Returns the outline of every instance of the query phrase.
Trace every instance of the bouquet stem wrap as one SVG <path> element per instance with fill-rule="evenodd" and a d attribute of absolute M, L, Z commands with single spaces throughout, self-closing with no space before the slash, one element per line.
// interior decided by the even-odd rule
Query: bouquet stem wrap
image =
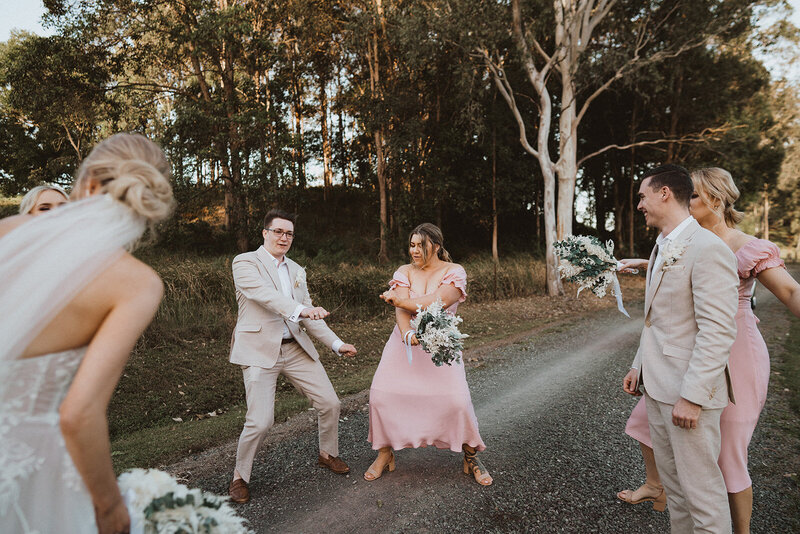
<path fill-rule="evenodd" d="M 405 345 L 407 358 L 408 360 L 408 364 L 411 365 L 412 363 L 412 352 L 411 337 L 417 333 L 413 330 L 410 330 L 405 333 L 403 337 L 403 341 Z"/>

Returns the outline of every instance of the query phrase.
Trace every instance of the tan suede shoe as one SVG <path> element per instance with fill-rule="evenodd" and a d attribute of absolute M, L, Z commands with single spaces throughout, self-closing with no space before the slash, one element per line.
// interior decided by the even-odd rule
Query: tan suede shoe
<path fill-rule="evenodd" d="M 236 503 L 247 503 L 250 499 L 250 495 L 247 483 L 242 479 L 236 479 L 231 482 L 229 488 L 229 494 L 232 501 Z"/>
<path fill-rule="evenodd" d="M 350 470 L 349 466 L 340 458 L 331 456 L 325 459 L 322 455 L 319 455 L 318 462 L 318 466 L 327 468 L 335 473 L 340 474 L 347 474 Z"/>

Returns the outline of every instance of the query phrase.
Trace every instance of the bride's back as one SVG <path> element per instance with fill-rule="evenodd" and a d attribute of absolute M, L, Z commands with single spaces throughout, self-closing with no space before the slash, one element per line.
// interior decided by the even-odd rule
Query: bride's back
<path fill-rule="evenodd" d="M 29 358 L 85 346 L 93 339 L 109 316 L 128 313 L 134 323 L 139 312 L 150 308 L 154 299 L 159 301 L 164 290 L 160 279 L 153 270 L 121 249 L 140 237 L 146 225 L 161 221 L 172 211 L 172 194 L 168 179 L 169 166 L 160 148 L 142 136 L 118 133 L 97 146 L 80 167 L 72 196 L 79 199 L 104 194 L 109 202 L 89 201 L 51 212 L 48 223 L 27 215 L 11 217 L 0 222 L 0 240 L 13 231 L 19 252 L 27 253 L 33 266 L 20 259 L 16 269 L 9 266 L 12 276 L 5 283 L 13 286 L 15 277 L 26 280 L 27 291 L 14 306 L 20 309 L 27 305 L 42 310 L 27 309 L 33 319 L 22 327 L 35 330 L 13 351 L 12 357 Z M 37 304 L 24 301 L 25 297 L 37 293 L 36 280 L 44 282 L 47 277 L 51 289 L 37 288 L 51 296 Z M 98 246 L 96 255 L 91 245 L 95 234 L 101 235 L 104 228 L 108 245 Z M 36 274 L 31 283 L 31 272 L 53 273 L 62 278 L 66 287 L 54 286 L 47 274 Z M 52 236 L 53 231 L 63 232 L 49 245 L 40 241 L 42 235 Z M 77 262 L 68 275 L 69 266 L 61 270 L 60 263 L 63 258 Z M 47 322 L 42 329 L 29 324 L 39 318 Z M 70 227 L 69 231 L 63 230 L 60 218 Z M 62 247 L 57 255 L 51 248 L 55 246 Z M 39 269 L 53 263 L 49 271 Z M 70 299 L 53 305 L 58 299 Z M 72 210 L 69 216 L 62 210 Z M 12 309 L 2 313 L 14 313 Z"/>
<path fill-rule="evenodd" d="M 155 271 L 128 253 L 125 253 L 91 281 L 68 303 L 55 316 L 23 351 L 19 358 L 29 358 L 81 347 L 88 345 L 110 312 L 116 307 L 131 303 L 142 298 L 160 298 L 163 292 L 163 284 Z M 0 224 L 0 239 L 6 232 L 6 225 Z"/>

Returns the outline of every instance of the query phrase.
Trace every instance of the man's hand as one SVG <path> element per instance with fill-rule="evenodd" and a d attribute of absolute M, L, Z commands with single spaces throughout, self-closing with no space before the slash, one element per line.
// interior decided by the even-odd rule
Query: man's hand
<path fill-rule="evenodd" d="M 344 356 L 351 357 L 356 356 L 357 351 L 353 344 L 344 344 L 339 347 L 338 353 Z"/>
<path fill-rule="evenodd" d="M 686 429 L 693 429 L 697 428 L 697 423 L 702 409 L 701 405 L 695 404 L 681 397 L 674 406 L 672 413 L 672 421 L 674 425 Z"/>
<path fill-rule="evenodd" d="M 322 319 L 326 318 L 330 313 L 321 307 L 314 307 L 312 308 L 305 308 L 300 314 L 301 317 L 308 318 L 314 320 Z"/>
<path fill-rule="evenodd" d="M 638 384 L 638 376 L 639 372 L 638 369 L 631 368 L 624 378 L 623 383 L 623 390 L 627 393 L 634 396 L 640 396 L 643 394 L 637 390 Z"/>

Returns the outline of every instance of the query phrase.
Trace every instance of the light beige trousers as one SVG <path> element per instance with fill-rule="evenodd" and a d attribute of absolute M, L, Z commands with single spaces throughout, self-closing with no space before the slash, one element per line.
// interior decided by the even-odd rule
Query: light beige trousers
<path fill-rule="evenodd" d="M 338 424 L 340 409 L 340 403 L 333 387 L 321 363 L 312 359 L 296 342 L 282 345 L 276 365 L 268 369 L 252 366 L 242 368 L 246 392 L 247 410 L 245 424 L 238 443 L 236 463 L 236 470 L 245 482 L 249 482 L 253 462 L 258 449 L 270 428 L 274 423 L 274 407 L 277 379 L 280 374 L 284 375 L 294 387 L 310 400 L 318 414 L 319 442 L 320 451 L 338 457 Z"/>
<path fill-rule="evenodd" d="M 722 409 L 702 409 L 696 429 L 684 429 L 672 424 L 673 405 L 659 402 L 645 393 L 647 413 L 657 468 L 666 492 L 672 533 L 677 534 L 730 534 L 732 529 L 726 488 L 722 474 L 717 462 L 720 450 L 720 435 L 719 422 Z"/>

